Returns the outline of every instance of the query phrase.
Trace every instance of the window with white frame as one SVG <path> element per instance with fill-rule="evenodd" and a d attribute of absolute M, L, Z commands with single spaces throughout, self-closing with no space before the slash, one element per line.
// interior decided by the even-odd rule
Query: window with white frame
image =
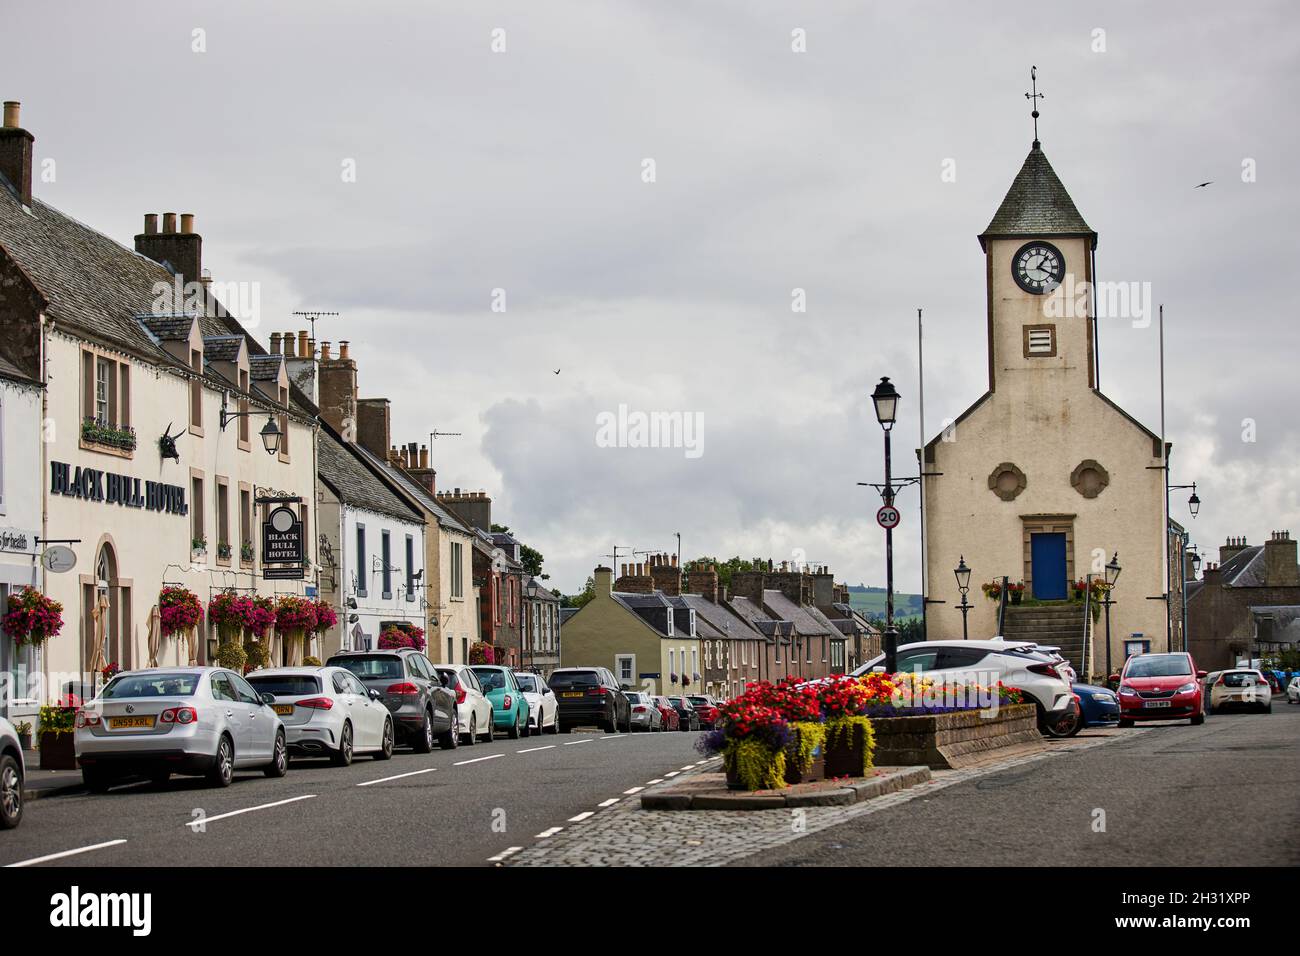
<path fill-rule="evenodd" d="M 463 571 L 462 566 L 463 544 L 456 542 L 450 544 L 451 559 L 451 596 L 457 598 L 463 597 Z"/>
<path fill-rule="evenodd" d="M 615 661 L 616 663 L 616 674 L 620 684 L 627 684 L 630 686 L 635 682 L 635 655 L 627 654 L 616 655 Z"/>

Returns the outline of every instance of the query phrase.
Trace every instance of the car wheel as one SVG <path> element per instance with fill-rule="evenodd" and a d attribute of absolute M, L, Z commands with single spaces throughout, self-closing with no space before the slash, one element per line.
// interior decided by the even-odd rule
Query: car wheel
<path fill-rule="evenodd" d="M 1201 713 L 1195 715 L 1190 718 L 1190 724 L 1194 726 L 1204 725 L 1205 721 L 1205 713 Z"/>
<path fill-rule="evenodd" d="M 13 756 L 7 755 L 0 757 L 0 829 L 15 829 L 19 824 L 23 814 L 23 784 L 17 761 Z"/>
<path fill-rule="evenodd" d="M 463 742 L 470 747 L 477 742 L 478 731 L 477 730 L 477 715 L 472 713 L 469 728 L 468 734 Z"/>
<path fill-rule="evenodd" d="M 490 708 L 487 723 L 487 728 L 483 735 L 487 743 L 492 743 L 495 739 L 495 723 L 493 711 Z"/>
<path fill-rule="evenodd" d="M 288 766 L 288 758 L 286 742 L 284 733 L 280 730 L 277 734 L 273 748 L 273 757 L 271 763 L 264 768 L 264 775 L 269 778 L 282 778 L 287 774 Z"/>
<path fill-rule="evenodd" d="M 219 740 L 218 749 L 213 764 L 206 774 L 207 781 L 212 787 L 224 788 L 229 786 L 233 779 L 233 744 L 228 736 L 223 735 Z M 96 792 L 93 787 L 91 792 Z M 91 782 L 87 781 L 89 787 Z"/>
<path fill-rule="evenodd" d="M 1132 719 L 1128 719 L 1120 718 L 1118 721 L 1118 728 L 1130 728 L 1134 725 L 1134 721 Z"/>
<path fill-rule="evenodd" d="M 354 736 L 351 722 L 345 722 L 341 734 L 338 748 L 331 753 L 330 757 L 332 765 L 344 767 L 352 765 L 354 750 Z"/>
<path fill-rule="evenodd" d="M 517 711 L 516 714 L 516 719 L 509 730 L 507 735 L 509 739 L 519 739 L 520 735 L 519 716 Z"/>
<path fill-rule="evenodd" d="M 1045 721 L 1040 728 L 1043 734 L 1049 738 L 1060 739 L 1071 737 L 1079 731 L 1082 722 L 1079 714 L 1072 713 L 1055 722 Z"/>
<path fill-rule="evenodd" d="M 1272 705 L 1271 700 L 1262 708 L 1264 713 L 1272 713 Z"/>
<path fill-rule="evenodd" d="M 384 761 L 391 759 L 394 747 L 394 733 L 393 724 L 391 718 L 385 718 L 385 723 L 382 737 L 381 748 L 372 755 L 375 760 Z"/>
<path fill-rule="evenodd" d="M 438 738 L 441 749 L 446 750 L 454 750 L 459 746 L 460 740 L 460 734 L 458 714 L 453 712 L 453 716 L 451 725 L 447 731 Z M 430 722 L 430 733 L 432 733 L 432 726 Z"/>
<path fill-rule="evenodd" d="M 82 774 L 84 783 L 89 792 L 96 794 L 106 793 L 115 781 L 113 776 L 101 769 L 91 768 L 83 768 Z"/>
<path fill-rule="evenodd" d="M 558 711 L 553 714 L 552 724 L 547 732 L 551 734 L 559 734 L 560 725 Z"/>
<path fill-rule="evenodd" d="M 413 742 L 413 749 L 416 753 L 425 754 L 430 753 L 433 748 L 434 737 L 432 723 L 432 715 L 427 709 L 424 713 L 420 732 Z"/>

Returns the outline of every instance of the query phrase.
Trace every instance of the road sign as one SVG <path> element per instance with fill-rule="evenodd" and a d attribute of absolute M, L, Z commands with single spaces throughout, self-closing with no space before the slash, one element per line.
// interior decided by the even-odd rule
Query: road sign
<path fill-rule="evenodd" d="M 876 516 L 878 523 L 882 528 L 889 529 L 897 527 L 900 521 L 901 516 L 897 508 L 891 505 L 884 505 L 878 511 Z"/>
<path fill-rule="evenodd" d="M 41 557 L 42 564 L 46 570 L 55 573 L 63 573 L 74 568 L 77 561 L 75 553 L 71 548 L 63 545 L 55 545 L 46 548 Z"/>

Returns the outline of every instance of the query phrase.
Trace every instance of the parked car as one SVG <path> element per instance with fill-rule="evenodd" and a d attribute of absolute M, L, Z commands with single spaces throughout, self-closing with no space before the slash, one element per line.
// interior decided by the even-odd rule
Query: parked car
<path fill-rule="evenodd" d="M 492 704 L 494 728 L 505 730 L 509 738 L 516 739 L 528 736 L 530 730 L 529 721 L 529 704 L 518 684 L 513 671 L 509 667 L 493 665 L 474 665 L 471 669 L 479 681 L 484 693 Z"/>
<path fill-rule="evenodd" d="M 25 772 L 23 753 L 16 730 L 8 720 L 0 716 L 0 830 L 16 828 L 20 824 L 23 813 L 23 791 Z"/>
<path fill-rule="evenodd" d="M 976 682 L 990 686 L 1000 681 L 1023 692 L 1027 702 L 1036 705 L 1039 730 L 1046 735 L 1055 737 L 1070 736 L 1076 727 L 1079 704 L 1052 656 L 1039 652 L 1036 643 L 993 640 L 944 640 L 915 642 L 899 646 L 896 657 L 898 670 L 924 673 L 938 682 Z M 884 654 L 865 662 L 852 673 L 858 677 L 884 669 Z"/>
<path fill-rule="evenodd" d="M 570 667 L 554 670 L 547 681 L 556 695 L 559 708 L 560 732 L 569 732 L 574 726 L 593 725 L 612 733 L 621 731 L 630 732 L 631 708 L 622 688 L 611 671 L 602 667 Z"/>
<path fill-rule="evenodd" d="M 479 681 L 472 668 L 467 665 L 435 665 L 435 670 L 445 686 L 455 694 L 460 742 L 470 746 L 480 739 L 491 742 L 495 739 L 492 703 L 484 693 Z"/>
<path fill-rule="evenodd" d="M 1288 704 L 1293 704 L 1300 703 L 1300 675 L 1292 677 L 1287 687 L 1287 700 Z"/>
<path fill-rule="evenodd" d="M 558 733 L 558 703 L 554 693 L 544 679 L 534 673 L 523 671 L 516 671 L 514 675 L 520 689 L 529 705 L 529 725 L 532 732 L 539 735 L 544 732 Z"/>
<path fill-rule="evenodd" d="M 1081 711 L 1081 727 L 1109 726 L 1116 723 L 1120 716 L 1120 706 L 1115 692 L 1109 688 L 1088 684 L 1074 683 L 1072 689 L 1079 699 Z"/>
<path fill-rule="evenodd" d="M 631 730 L 656 731 L 664 731 L 664 716 L 656 704 L 653 696 L 643 692 L 623 692 L 628 700 L 630 707 Z"/>
<path fill-rule="evenodd" d="M 666 698 L 677 713 L 679 721 L 679 729 L 685 732 L 696 731 L 700 729 L 700 716 L 693 706 L 689 698 L 678 696 L 671 696 Z"/>
<path fill-rule="evenodd" d="M 1208 674 L 1204 685 L 1209 689 L 1208 711 L 1212 714 L 1232 707 L 1248 707 L 1271 713 L 1272 688 L 1265 675 L 1255 669 L 1235 668 Z"/>
<path fill-rule="evenodd" d="M 271 695 L 271 706 L 284 725 L 290 755 L 328 756 L 336 766 L 349 766 L 357 753 L 368 754 L 379 760 L 391 759 L 395 738 L 394 722 L 378 690 L 364 686 L 356 676 L 344 668 L 326 666 L 269 668 L 253 672 L 245 678 L 264 699 Z"/>
<path fill-rule="evenodd" d="M 675 731 L 679 730 L 680 719 L 677 711 L 665 696 L 654 696 L 653 701 L 661 716 L 662 720 L 661 731 Z"/>
<path fill-rule="evenodd" d="M 74 734 L 75 751 L 85 784 L 92 793 L 103 793 L 123 776 L 142 775 L 161 785 L 174 773 L 204 776 L 212 786 L 229 787 L 236 769 L 259 768 L 269 777 L 284 777 L 288 767 L 287 735 L 281 718 L 242 676 L 224 668 L 204 667 L 150 668 L 118 674 L 77 713 Z"/>
<path fill-rule="evenodd" d="M 701 728 L 710 730 L 715 727 L 719 714 L 717 703 L 710 695 L 689 695 L 687 698 L 697 712 Z"/>
<path fill-rule="evenodd" d="M 377 690 L 394 720 L 398 743 L 407 743 L 418 753 L 432 752 L 435 740 L 445 749 L 455 749 L 459 742 L 455 694 L 444 686 L 428 660 L 423 654 L 410 648 L 389 650 L 339 652 L 327 660 L 326 665 L 347 669 L 368 688 Z"/>
<path fill-rule="evenodd" d="M 1200 680 L 1207 676 L 1206 671 L 1198 671 L 1191 655 L 1185 652 L 1137 654 L 1128 658 L 1119 677 L 1120 727 L 1129 727 L 1139 720 L 1170 720 L 1188 718 L 1193 725 L 1204 724 L 1208 703 Z"/>

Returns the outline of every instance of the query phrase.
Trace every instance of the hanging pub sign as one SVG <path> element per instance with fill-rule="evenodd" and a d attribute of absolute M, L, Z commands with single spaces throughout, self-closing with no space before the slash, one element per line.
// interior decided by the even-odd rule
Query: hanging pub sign
<path fill-rule="evenodd" d="M 263 524 L 262 562 L 264 579 L 304 579 L 303 561 L 305 556 L 302 523 L 295 511 L 286 505 L 282 504 L 271 510 Z"/>

